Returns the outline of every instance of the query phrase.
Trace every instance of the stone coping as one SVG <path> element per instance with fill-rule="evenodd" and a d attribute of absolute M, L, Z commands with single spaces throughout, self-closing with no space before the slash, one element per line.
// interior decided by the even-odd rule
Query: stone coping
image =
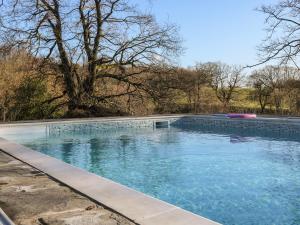
<path fill-rule="evenodd" d="M 129 219 L 141 225 L 217 225 L 218 223 L 192 213 L 185 210 L 124 186 L 113 181 L 73 166 L 64 162 L 26 147 L 0 138 L 0 149 L 6 153 L 35 168 L 84 195 L 107 207 Z"/>
<path fill-rule="evenodd" d="M 39 125 L 56 124 L 70 124 L 85 123 L 100 122 L 119 121 L 152 120 L 170 119 L 191 118 L 204 118 L 217 120 L 240 121 L 253 121 L 251 122 L 259 121 L 264 122 L 279 123 L 300 124 L 300 117 L 266 117 L 264 116 L 251 119 L 227 118 L 223 116 L 218 115 L 213 115 L 191 114 L 176 114 L 174 115 L 156 115 L 146 116 L 134 117 L 136 116 L 129 117 L 125 116 L 115 117 L 105 117 L 83 118 L 57 119 L 42 120 L 22 121 L 17 121 L 2 123 L 0 123 L 0 127 L 23 126 Z"/>
<path fill-rule="evenodd" d="M 194 116 L 196 115 L 186 114 L 188 115 L 182 114 L 179 114 L 175 115 L 162 115 L 142 116 L 138 117 L 132 116 L 133 117 L 127 116 L 105 117 L 80 118 L 55 119 L 43 120 L 38 120 L 16 121 L 0 123 L 0 127 L 21 126 L 41 125 L 52 124 L 72 124 L 83 123 L 100 122 L 121 121 L 127 121 L 144 120 L 148 120 L 177 118 L 190 117 Z"/>

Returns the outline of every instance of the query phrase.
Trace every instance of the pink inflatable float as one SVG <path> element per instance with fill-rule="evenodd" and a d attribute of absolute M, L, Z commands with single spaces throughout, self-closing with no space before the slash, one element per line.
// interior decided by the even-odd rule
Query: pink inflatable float
<path fill-rule="evenodd" d="M 244 114 L 234 113 L 230 113 L 225 115 L 229 118 L 243 118 L 247 119 L 256 118 L 256 114 Z"/>

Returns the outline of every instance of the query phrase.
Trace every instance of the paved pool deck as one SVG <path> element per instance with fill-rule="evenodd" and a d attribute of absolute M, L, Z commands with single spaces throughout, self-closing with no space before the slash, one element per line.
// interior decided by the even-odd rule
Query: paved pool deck
<path fill-rule="evenodd" d="M 10 219 L 17 225 L 75 225 L 118 225 L 122 224 L 127 225 L 137 225 L 124 217 L 92 201 L 59 182 L 55 181 L 44 173 L 0 151 L 0 206 Z"/>

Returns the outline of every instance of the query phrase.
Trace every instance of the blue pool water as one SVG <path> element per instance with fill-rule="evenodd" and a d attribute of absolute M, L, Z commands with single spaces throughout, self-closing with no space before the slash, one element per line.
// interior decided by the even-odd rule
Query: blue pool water
<path fill-rule="evenodd" d="M 10 129 L 0 132 L 0 136 L 16 141 L 36 150 L 120 183 L 203 216 L 227 225 L 293 225 L 300 224 L 300 137 L 269 137 L 273 135 L 263 135 L 244 132 L 242 136 L 230 131 L 217 131 L 198 128 L 180 128 L 154 129 L 150 128 L 130 129 L 114 129 L 91 131 L 84 130 L 73 132 L 48 133 L 43 126 L 31 128 L 29 133 L 28 128 Z"/>

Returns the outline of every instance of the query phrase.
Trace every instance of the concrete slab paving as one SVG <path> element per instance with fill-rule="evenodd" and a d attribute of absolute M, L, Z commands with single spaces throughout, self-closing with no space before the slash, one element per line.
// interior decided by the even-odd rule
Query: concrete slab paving
<path fill-rule="evenodd" d="M 132 221 L 114 212 L 99 205 L 87 198 L 75 192 L 66 186 L 53 180 L 45 174 L 15 159 L 0 151 L 0 206 L 10 219 L 17 225 L 136 225 Z"/>

